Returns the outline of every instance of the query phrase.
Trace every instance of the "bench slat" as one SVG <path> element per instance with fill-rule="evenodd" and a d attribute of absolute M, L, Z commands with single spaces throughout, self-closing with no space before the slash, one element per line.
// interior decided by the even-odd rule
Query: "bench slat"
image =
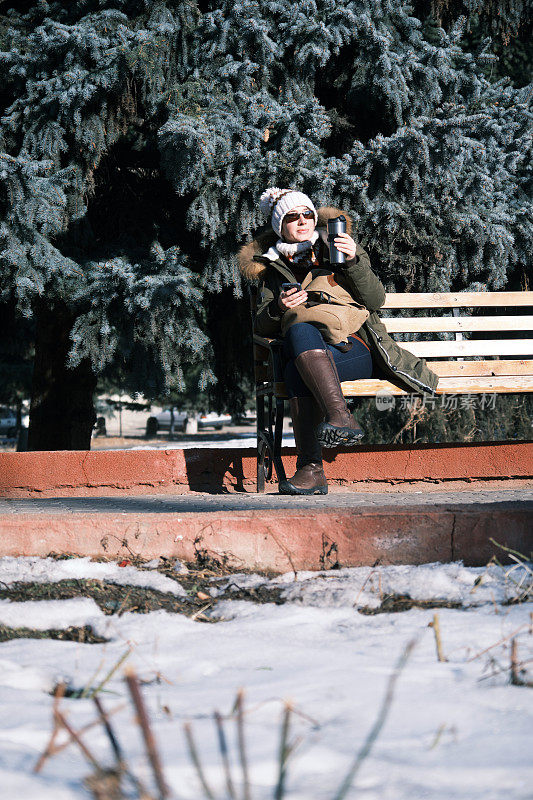
<path fill-rule="evenodd" d="M 497 340 L 430 341 L 420 342 L 396 342 L 400 347 L 414 354 L 425 358 L 432 357 L 445 357 L 473 355 L 522 355 L 533 356 L 533 339 Z"/>
<path fill-rule="evenodd" d="M 440 378 L 436 394 L 487 393 L 493 393 L 533 392 L 533 376 L 496 376 L 494 377 L 456 377 Z M 387 381 L 374 379 L 366 379 L 355 381 L 346 381 L 341 384 L 344 396 L 374 396 L 379 389 L 387 389 L 391 394 L 398 395 L 410 394 Z"/>
<path fill-rule="evenodd" d="M 527 316 L 498 316 L 476 317 L 469 316 L 455 317 L 420 317 L 398 318 L 386 318 L 382 319 L 388 333 L 407 332 L 444 332 L 467 331 L 526 331 L 533 330 L 533 315 Z"/>
<path fill-rule="evenodd" d="M 489 377 L 500 376 L 517 376 L 533 374 L 533 360 L 522 360 L 500 359 L 499 360 L 461 361 L 430 361 L 431 370 L 440 377 L 466 377 L 485 376 Z M 256 382 L 267 381 L 271 379 L 270 371 L 268 365 L 256 365 Z"/>
<path fill-rule="evenodd" d="M 502 359 L 498 360 L 462 361 L 431 361 L 430 366 L 431 370 L 441 377 L 474 376 L 500 376 L 505 375 L 509 376 L 528 375 L 533 375 L 533 360 L 521 360 Z"/>
<path fill-rule="evenodd" d="M 383 308 L 404 308 L 449 307 L 510 306 L 533 306 L 533 291 L 518 291 L 514 292 L 471 292 L 449 293 L 387 293 Z"/>
<path fill-rule="evenodd" d="M 516 393 L 533 392 L 533 376 L 488 376 L 484 377 L 456 377 L 440 378 L 437 390 L 438 395 L 446 394 L 509 393 Z M 341 382 L 344 397 L 367 397 L 376 395 L 377 391 L 385 389 L 390 393 L 397 396 L 411 394 L 386 380 L 372 379 L 361 379 L 361 380 Z M 273 385 L 277 397 L 288 398 L 284 382 L 278 382 Z"/>
<path fill-rule="evenodd" d="M 450 377 L 454 378 L 484 376 L 488 377 L 503 376 L 533 376 L 533 360 L 498 359 L 500 360 L 460 361 L 430 361 L 431 370 L 441 378 Z M 256 365 L 256 381 L 261 382 L 271 380 L 270 371 L 267 365 Z M 284 384 L 276 384 L 277 387 Z"/>

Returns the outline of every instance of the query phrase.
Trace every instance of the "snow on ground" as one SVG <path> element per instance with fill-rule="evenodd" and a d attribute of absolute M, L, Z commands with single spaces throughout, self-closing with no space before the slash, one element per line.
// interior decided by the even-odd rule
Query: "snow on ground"
<path fill-rule="evenodd" d="M 321 607 L 379 607 L 383 595 L 406 595 L 417 600 L 436 600 L 460 603 L 464 606 L 475 606 L 492 602 L 504 603 L 516 597 L 518 586 L 530 576 L 529 570 L 517 564 L 504 568 L 494 565 L 481 568 L 465 568 L 461 562 L 449 564 L 429 564 L 416 567 L 406 566 L 390 566 L 378 569 L 367 567 L 321 572 L 288 573 L 270 581 L 259 575 L 235 574 L 217 584 L 210 592 L 215 598 L 225 590 L 252 589 L 267 585 L 283 590 L 283 597 L 288 600 Z"/>
<path fill-rule="evenodd" d="M 234 438 L 228 439 L 219 438 L 207 440 L 200 440 L 196 438 L 186 439 L 181 439 L 177 441 L 162 440 L 161 442 L 152 442 L 148 445 L 134 445 L 128 448 L 134 450 L 173 449 L 198 449 L 211 448 L 215 445 L 218 448 L 228 449 L 245 448 L 251 448 L 255 450 L 257 433 L 254 430 L 249 433 L 239 434 Z M 282 448 L 291 448 L 295 447 L 294 435 L 291 432 L 282 434 Z"/>
<path fill-rule="evenodd" d="M 58 608 L 63 608 L 65 624 L 92 624 L 110 640 L 105 644 L 79 644 L 71 641 L 17 640 L 0 643 L 0 784 L 5 800 L 71 800 L 90 797 L 81 782 L 91 769 L 73 745 L 49 760 L 37 776 L 31 771 L 51 732 L 52 687 L 61 678 L 72 688 L 96 687 L 125 653 L 140 677 L 173 799 L 196 800 L 204 796 L 185 749 L 183 722 L 190 719 L 207 777 L 219 799 L 226 796 L 212 713 L 215 708 L 230 716 L 238 688 L 245 689 L 245 728 L 253 800 L 272 798 L 275 784 L 283 701 L 290 699 L 294 707 L 289 738 L 302 738 L 289 763 L 286 800 L 330 800 L 375 721 L 394 667 L 408 642 L 415 639 L 415 648 L 398 680 L 386 723 L 347 797 L 379 800 L 530 800 L 532 783 L 531 740 L 533 729 L 533 689 L 509 684 L 509 637 L 517 636 L 519 660 L 533 659 L 532 604 L 504 605 L 512 590 L 504 568 L 471 569 L 460 564 L 348 569 L 331 573 L 287 575 L 267 583 L 267 588 L 283 589 L 288 602 L 278 605 L 226 599 L 213 606 L 212 616 L 222 620 L 212 625 L 162 611 L 103 617 L 92 602 L 85 599 L 12 604 L 17 625 L 30 619 L 58 628 Z M 356 607 L 376 605 L 387 592 L 464 603 L 466 608 L 438 608 L 445 663 L 437 660 L 431 608 L 370 615 L 359 613 Z M 0 579 L 6 583 L 46 574 L 43 580 L 62 579 L 66 568 L 86 574 L 97 565 L 82 559 L 54 562 L 44 559 L 0 559 Z M 137 776 L 153 785 L 130 704 L 112 717 L 115 731 Z M 77 730 L 96 716 L 91 699 L 65 698 L 60 705 Z M 108 710 L 128 699 L 120 669 L 106 684 L 99 696 Z M 105 764 L 113 763 L 108 743 L 101 728 L 91 729 L 84 738 L 94 754 Z M 213 582 L 214 589 L 229 584 L 250 588 L 265 584 L 264 577 L 241 575 Z M 238 779 L 235 719 L 225 722 L 236 783 Z M 0 614 L 7 614 L 5 601 Z"/>
<path fill-rule="evenodd" d="M 129 565 L 120 568 L 116 562 L 93 562 L 88 557 L 82 558 L 58 560 L 51 558 L 25 557 L 2 557 L 0 561 L 0 582 L 7 585 L 19 582 L 27 582 L 50 583 L 75 579 L 95 579 L 115 584 L 149 588 L 183 597 L 187 593 L 178 582 L 157 572 L 137 569 Z"/>
<path fill-rule="evenodd" d="M 74 598 L 66 600 L 59 600 L 12 602 L 8 600 L 0 600 L 0 624 L 12 628 L 27 628 L 39 630 L 64 629 L 73 626 L 91 625 L 95 631 L 98 623 L 106 617 L 92 598 Z"/>

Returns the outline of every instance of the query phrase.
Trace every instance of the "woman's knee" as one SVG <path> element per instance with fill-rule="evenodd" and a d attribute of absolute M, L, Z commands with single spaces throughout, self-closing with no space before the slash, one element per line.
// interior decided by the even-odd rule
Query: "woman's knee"
<path fill-rule="evenodd" d="M 370 378 L 372 375 L 372 359 L 370 353 L 365 353 L 356 357 L 340 359 L 336 359 L 336 365 L 340 380 L 353 380 Z"/>
<path fill-rule="evenodd" d="M 296 323 L 286 330 L 285 338 L 289 352 L 294 359 L 303 352 L 312 349 L 325 349 L 325 343 L 322 336 L 316 327 L 308 323 Z"/>

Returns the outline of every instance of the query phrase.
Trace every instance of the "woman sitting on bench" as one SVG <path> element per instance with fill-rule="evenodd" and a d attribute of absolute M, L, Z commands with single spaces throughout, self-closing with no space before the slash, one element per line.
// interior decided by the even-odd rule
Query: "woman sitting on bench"
<path fill-rule="evenodd" d="M 275 239 L 268 232 L 242 248 L 239 255 L 241 270 L 246 277 L 260 284 L 255 320 L 255 333 L 267 337 L 283 337 L 285 358 L 284 379 L 288 395 L 298 458 L 296 475 L 280 484 L 280 493 L 293 495 L 326 494 L 328 490 L 322 463 L 321 447 L 353 446 L 362 438 L 363 431 L 347 408 L 339 381 L 372 378 L 375 365 L 382 370 L 384 362 L 395 375 L 398 363 L 415 374 L 400 373 L 411 379 L 410 388 L 419 384 L 431 392 L 436 385 L 436 377 L 423 363 L 425 383 L 417 380 L 419 360 L 405 354 L 417 364 L 401 363 L 404 352 L 387 335 L 375 312 L 384 304 L 385 288 L 371 269 L 368 255 L 351 237 L 351 219 L 336 208 L 316 209 L 309 197 L 298 191 L 273 187 L 266 190 L 261 197 L 261 209 L 270 216 Z M 346 222 L 346 232 L 334 236 L 332 254 L 344 263 L 331 263 L 326 222 L 342 215 Z M 367 320 L 375 322 L 371 329 L 367 324 Z"/>

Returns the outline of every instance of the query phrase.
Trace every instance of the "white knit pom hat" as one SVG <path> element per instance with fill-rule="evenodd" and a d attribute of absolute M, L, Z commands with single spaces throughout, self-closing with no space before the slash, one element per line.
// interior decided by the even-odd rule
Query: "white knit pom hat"
<path fill-rule="evenodd" d="M 281 232 L 283 220 L 286 214 L 298 206 L 304 205 L 314 212 L 316 226 L 318 219 L 317 212 L 314 205 L 309 197 L 305 194 L 295 190 L 270 187 L 263 192 L 260 199 L 260 207 L 262 212 L 266 215 L 271 214 L 271 224 L 274 231 L 281 237 Z"/>

